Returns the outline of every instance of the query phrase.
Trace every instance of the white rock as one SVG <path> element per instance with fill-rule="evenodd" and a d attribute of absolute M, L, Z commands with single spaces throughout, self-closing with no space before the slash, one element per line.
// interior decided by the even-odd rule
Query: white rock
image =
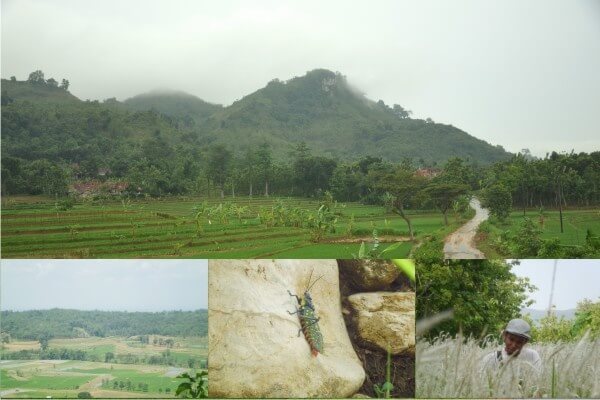
<path fill-rule="evenodd" d="M 209 265 L 209 395 L 215 397 L 349 397 L 358 391 L 365 377 L 364 370 L 352 347 L 341 313 L 337 263 L 333 260 L 210 260 Z M 313 357 L 309 346 L 302 332 L 298 338 L 299 320 L 297 315 L 290 315 L 287 311 L 295 311 L 296 299 L 288 294 L 288 289 L 294 294 L 303 295 L 312 271 L 312 282 L 322 276 L 310 291 L 317 314 L 321 318 L 319 324 L 324 340 L 323 352 Z"/>
<path fill-rule="evenodd" d="M 347 297 L 352 309 L 353 317 L 358 335 L 363 341 L 375 346 L 386 352 L 389 344 L 391 354 L 399 354 L 408 351 L 414 352 L 415 342 L 415 292 L 373 292 L 355 294 Z"/>

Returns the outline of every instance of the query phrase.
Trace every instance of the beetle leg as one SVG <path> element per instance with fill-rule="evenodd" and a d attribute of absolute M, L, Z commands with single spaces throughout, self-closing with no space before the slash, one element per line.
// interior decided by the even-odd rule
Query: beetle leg
<path fill-rule="evenodd" d="M 288 294 L 291 296 L 296 298 L 299 305 L 300 303 L 301 305 L 301 301 L 300 299 L 297 295 L 293 294 L 288 290 Z"/>

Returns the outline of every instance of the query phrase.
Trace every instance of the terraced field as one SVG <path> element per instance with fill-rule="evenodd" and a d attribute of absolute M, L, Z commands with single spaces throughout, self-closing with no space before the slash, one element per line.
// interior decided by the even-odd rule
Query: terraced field
<path fill-rule="evenodd" d="M 407 240 L 406 224 L 396 215 L 387 212 L 383 207 L 369 206 L 353 203 L 336 205 L 332 210 L 337 220 L 335 232 L 327 231 L 316 241 L 313 230 L 300 218 L 316 214 L 320 204 L 314 200 L 293 198 L 279 199 L 263 198 L 195 199 L 189 198 L 145 200 L 125 202 L 110 201 L 81 203 L 68 210 L 60 210 L 60 204 L 50 199 L 22 197 L 8 200 L 2 210 L 2 253 L 5 258 L 143 258 L 187 257 L 210 258 L 350 258 L 358 252 L 361 241 L 372 241 L 372 230 L 378 229 L 381 250 L 394 243 Z M 415 214 L 413 224 L 416 234 L 431 233 L 443 227 L 441 214 L 432 212 Z M 397 248 L 385 254 L 385 258 L 400 258 L 408 255 L 412 243 L 404 243 Z M 271 217 L 282 209 L 300 216 L 295 222 L 285 222 Z M 219 205 L 230 211 L 218 215 Z"/>
<path fill-rule="evenodd" d="M 85 391 L 89 392 L 95 397 L 119 398 L 124 397 L 138 398 L 143 397 L 173 397 L 177 386 L 184 381 L 175 376 L 191 370 L 185 367 L 189 359 L 194 359 L 197 365 L 201 363 L 205 365 L 208 354 L 207 337 L 176 337 L 174 347 L 168 349 L 172 365 L 130 364 L 121 364 L 114 362 L 62 360 L 0 360 L 0 398 L 45 398 L 49 396 L 61 398 L 77 398 L 78 393 Z M 61 348 L 85 351 L 87 357 L 103 360 L 107 352 L 113 352 L 118 360 L 119 355 L 130 354 L 143 359 L 160 355 L 166 351 L 166 347 L 149 344 L 142 345 L 136 338 L 110 337 L 106 338 L 91 337 L 72 339 L 52 339 L 49 343 L 50 348 Z M 22 341 L 3 344 L 2 354 L 26 349 L 39 350 L 39 341 Z"/>
<path fill-rule="evenodd" d="M 2 398 L 46 398 L 50 395 L 54 398 L 77 398 L 78 393 L 86 391 L 91 393 L 94 397 L 125 398 L 158 398 L 173 397 L 177 386 L 184 380 L 174 377 L 178 374 L 189 370 L 163 366 L 111 364 L 98 362 L 82 361 L 38 360 L 29 361 L 0 361 L 0 377 L 2 382 L 0 392 Z M 120 382 L 125 383 L 121 389 Z"/>

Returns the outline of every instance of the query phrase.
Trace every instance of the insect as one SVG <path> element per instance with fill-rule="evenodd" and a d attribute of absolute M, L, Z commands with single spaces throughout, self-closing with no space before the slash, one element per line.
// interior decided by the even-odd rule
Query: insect
<path fill-rule="evenodd" d="M 318 354 L 323 352 L 323 338 L 318 323 L 320 319 L 316 315 L 315 307 L 309 292 L 312 287 L 322 276 L 318 278 L 310 285 L 313 270 L 310 275 L 307 287 L 302 298 L 299 297 L 288 290 L 289 295 L 297 298 L 298 305 L 295 312 L 288 311 L 289 315 L 298 314 L 301 326 L 298 332 L 299 337 L 302 331 L 311 349 L 311 354 L 316 357 Z"/>

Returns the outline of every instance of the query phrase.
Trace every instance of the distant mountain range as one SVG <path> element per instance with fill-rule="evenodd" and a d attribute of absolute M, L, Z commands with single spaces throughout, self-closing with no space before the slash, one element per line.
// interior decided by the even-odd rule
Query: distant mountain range
<path fill-rule="evenodd" d="M 173 145 L 182 144 L 188 148 L 221 143 L 238 152 L 265 142 L 270 143 L 276 158 L 287 159 L 290 151 L 303 141 L 316 154 L 347 160 L 354 160 L 364 156 L 379 156 L 391 161 L 399 161 L 405 158 L 427 162 L 443 162 L 452 157 L 460 157 L 486 164 L 509 158 L 510 154 L 501 147 L 492 145 L 450 125 L 409 118 L 410 114 L 401 106 L 392 106 L 370 100 L 350 86 L 343 75 L 319 68 L 287 81 L 272 80 L 266 86 L 226 107 L 210 103 L 187 93 L 174 91 L 155 91 L 139 95 L 121 102 L 111 99 L 100 102 L 82 101 L 61 88 L 21 81 L 2 80 L 2 138 L 7 142 L 2 154 L 32 159 L 24 152 L 31 145 L 21 142 L 36 137 L 45 155 L 49 136 L 54 135 L 52 141 L 63 143 L 65 132 L 72 131 L 71 139 L 78 142 L 83 130 L 88 137 L 105 138 L 118 147 L 118 142 L 125 141 L 132 145 L 159 132 Z"/>
<path fill-rule="evenodd" d="M 541 310 L 525 308 L 521 310 L 522 315 L 530 315 L 534 322 L 539 322 L 543 318 L 547 316 L 547 310 Z M 568 309 L 566 310 L 553 310 L 553 314 L 560 318 L 562 317 L 568 320 L 571 320 L 575 318 L 575 309 Z"/>

